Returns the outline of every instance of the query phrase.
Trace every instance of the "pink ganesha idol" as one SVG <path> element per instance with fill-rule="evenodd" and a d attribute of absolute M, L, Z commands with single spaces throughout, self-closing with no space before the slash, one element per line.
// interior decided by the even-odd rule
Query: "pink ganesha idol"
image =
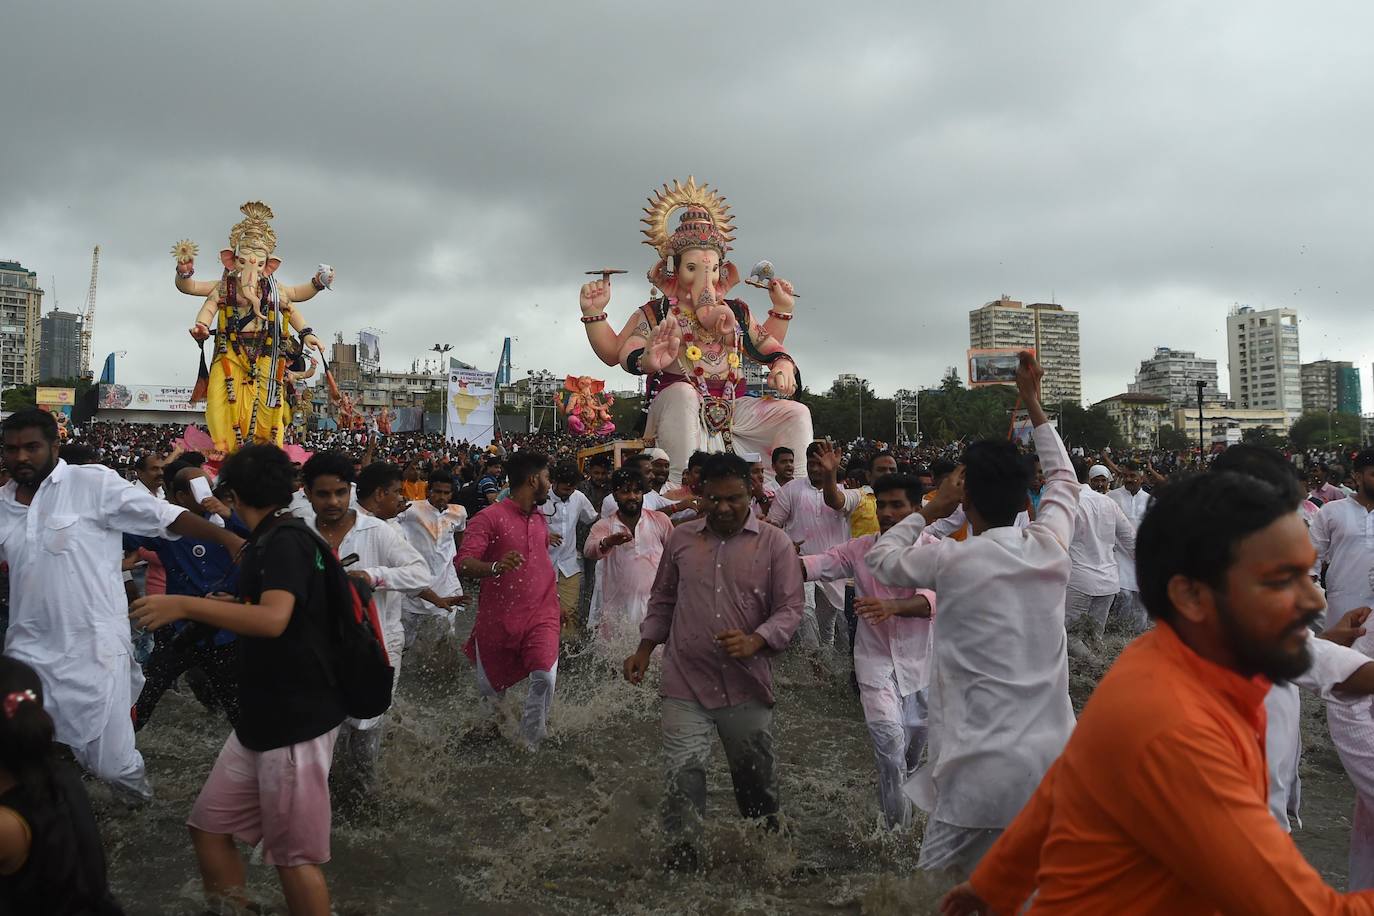
<path fill-rule="evenodd" d="M 609 408 L 616 402 L 612 396 L 602 394 L 606 382 L 586 376 L 567 376 L 565 382 L 566 399 L 563 392 L 558 392 L 557 401 L 565 414 L 568 430 L 579 435 L 607 436 L 615 431 L 615 426 L 610 417 Z"/>
<path fill-rule="evenodd" d="M 692 179 L 663 186 L 645 207 L 646 241 L 660 256 L 647 278 L 662 295 L 636 310 L 618 334 L 606 323 L 611 270 L 581 288 L 580 307 L 589 342 L 600 360 L 646 378 L 646 397 L 649 401 L 644 435 L 669 454 L 671 482 L 678 483 L 688 458 L 695 450 L 770 455 L 775 447 L 786 446 L 801 456 L 813 437 L 810 410 L 790 398 L 800 386 L 796 364 L 783 345 L 793 313 L 795 294 L 790 282 L 767 275 L 767 288 L 771 304 L 766 322 L 757 322 L 744 301 L 726 297 L 741 278 L 737 267 L 726 258 L 733 241 L 733 221 L 723 196 Z M 760 363 L 768 369 L 767 384 L 779 397 L 748 397 L 745 361 Z M 680 212 L 676 229 L 670 231 L 671 217 Z"/>

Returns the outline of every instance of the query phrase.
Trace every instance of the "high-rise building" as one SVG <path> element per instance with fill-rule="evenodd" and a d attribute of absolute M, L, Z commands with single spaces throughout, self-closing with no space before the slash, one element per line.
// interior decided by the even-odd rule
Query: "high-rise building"
<path fill-rule="evenodd" d="M 1078 313 L 1052 303 L 1032 303 L 1028 306 L 1005 295 L 969 312 L 970 349 L 1008 348 L 1035 348 L 1045 374 L 1042 383 L 1042 396 L 1046 404 L 1069 402 L 1081 405 L 1082 395 Z"/>
<path fill-rule="evenodd" d="M 38 349 L 40 337 L 41 300 L 44 292 L 38 285 L 36 272 L 26 270 L 19 262 L 0 260 L 0 385 L 19 385 L 37 383 L 39 370 Z"/>
<path fill-rule="evenodd" d="M 1302 402 L 1299 335 L 1296 311 L 1291 309 L 1273 309 L 1257 311 L 1249 306 L 1236 305 L 1227 317 L 1228 356 L 1231 396 L 1238 408 L 1264 410 L 1277 409 L 1287 415 L 1289 426 L 1302 415 Z"/>
<path fill-rule="evenodd" d="M 1344 413 L 1357 416 L 1361 414 L 1361 388 L 1358 370 L 1349 362 L 1320 360 L 1302 365 L 1300 371 L 1302 403 L 1303 410 L 1308 411 Z"/>
<path fill-rule="evenodd" d="M 81 368 L 81 315 L 54 310 L 41 318 L 41 336 L 38 381 L 43 382 L 53 380 L 78 378 Z"/>
<path fill-rule="evenodd" d="M 1165 398 L 1171 407 L 1196 405 L 1198 380 L 1204 383 L 1203 397 L 1205 402 L 1225 402 L 1228 396 L 1219 389 L 1217 366 L 1216 360 L 1196 357 L 1195 352 L 1176 350 L 1166 347 L 1157 347 L 1152 358 L 1140 362 L 1135 383 L 1128 388 L 1130 392 Z"/>

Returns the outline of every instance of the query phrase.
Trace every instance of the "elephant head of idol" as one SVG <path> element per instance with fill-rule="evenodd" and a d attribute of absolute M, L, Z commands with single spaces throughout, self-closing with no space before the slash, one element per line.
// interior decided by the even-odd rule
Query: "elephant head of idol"
<path fill-rule="evenodd" d="M 650 271 L 647 278 L 667 297 L 692 310 L 702 327 L 724 337 L 729 337 L 738 331 L 738 322 L 724 299 L 740 279 L 737 267 L 725 257 L 729 247 L 729 227 L 708 205 L 692 204 L 683 208 L 678 227 L 667 240 L 662 257 Z"/>
<path fill-rule="evenodd" d="M 225 270 L 225 276 L 234 278 L 239 306 L 252 308 L 259 318 L 265 320 L 261 307 L 260 281 L 274 273 L 281 263 L 279 258 L 273 257 L 276 241 L 275 233 L 268 222 L 273 216 L 271 209 L 259 200 L 245 203 L 241 209 L 246 217 L 231 229 L 229 241 L 231 247 L 221 250 L 220 258 Z"/>

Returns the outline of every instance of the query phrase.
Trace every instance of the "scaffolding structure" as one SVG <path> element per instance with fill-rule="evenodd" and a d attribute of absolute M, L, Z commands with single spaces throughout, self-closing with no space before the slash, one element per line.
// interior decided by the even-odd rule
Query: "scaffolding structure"
<path fill-rule="evenodd" d="M 542 370 L 530 371 L 528 378 L 529 432 L 534 433 L 543 431 L 556 432 L 558 412 L 557 395 L 561 386 L 559 378 L 551 372 Z"/>
<path fill-rule="evenodd" d="M 909 389 L 899 389 L 895 395 L 895 405 L 896 421 L 895 442 L 901 445 L 915 445 L 920 443 L 918 396 L 916 391 Z"/>

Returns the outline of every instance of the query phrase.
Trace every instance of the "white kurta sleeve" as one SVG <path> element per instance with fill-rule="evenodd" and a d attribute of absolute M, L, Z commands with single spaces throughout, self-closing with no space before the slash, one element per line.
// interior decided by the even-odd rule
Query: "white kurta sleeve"
<path fill-rule="evenodd" d="M 406 538 L 389 525 L 383 525 L 375 529 L 383 565 L 364 568 L 372 580 L 374 587 L 380 590 L 400 591 L 415 594 L 429 587 L 432 579 L 430 568 L 424 558 Z"/>
<path fill-rule="evenodd" d="M 1336 687 L 1345 681 L 1366 664 L 1374 664 L 1374 660 L 1362 652 L 1312 635 L 1307 641 L 1313 662 L 1307 671 L 1291 681 L 1300 688 L 1308 690 L 1330 700 Z"/>
<path fill-rule="evenodd" d="M 1053 427 L 1046 422 L 1034 428 L 1033 436 L 1045 475 L 1045 482 L 1036 519 L 1029 526 L 1031 530 L 1048 530 L 1066 551 L 1073 539 L 1077 509 L 1080 498 L 1081 488 L 1061 439 Z"/>
<path fill-rule="evenodd" d="M 934 588 L 940 550 L 947 543 L 942 541 L 926 544 L 917 543 L 927 524 L 921 513 L 914 513 L 888 531 L 878 536 L 869 550 L 865 560 L 870 570 L 879 581 L 892 586 L 919 588 Z"/>
<path fill-rule="evenodd" d="M 1329 553 L 1331 544 L 1331 530 L 1332 514 L 1329 510 L 1334 503 L 1328 503 L 1320 509 L 1313 520 L 1309 530 L 1310 537 L 1320 563 L 1330 563 Z"/>
<path fill-rule="evenodd" d="M 967 524 L 967 516 L 961 504 L 948 516 L 926 526 L 925 531 L 932 537 L 941 539 L 951 535 Z"/>
<path fill-rule="evenodd" d="M 103 524 L 106 528 L 128 534 L 177 540 L 179 536 L 167 530 L 186 510 L 153 495 L 143 488 L 135 486 L 108 468 L 103 468 L 99 481 L 100 491 L 99 505 Z M 90 470 L 83 468 L 83 474 L 90 474 Z"/>

